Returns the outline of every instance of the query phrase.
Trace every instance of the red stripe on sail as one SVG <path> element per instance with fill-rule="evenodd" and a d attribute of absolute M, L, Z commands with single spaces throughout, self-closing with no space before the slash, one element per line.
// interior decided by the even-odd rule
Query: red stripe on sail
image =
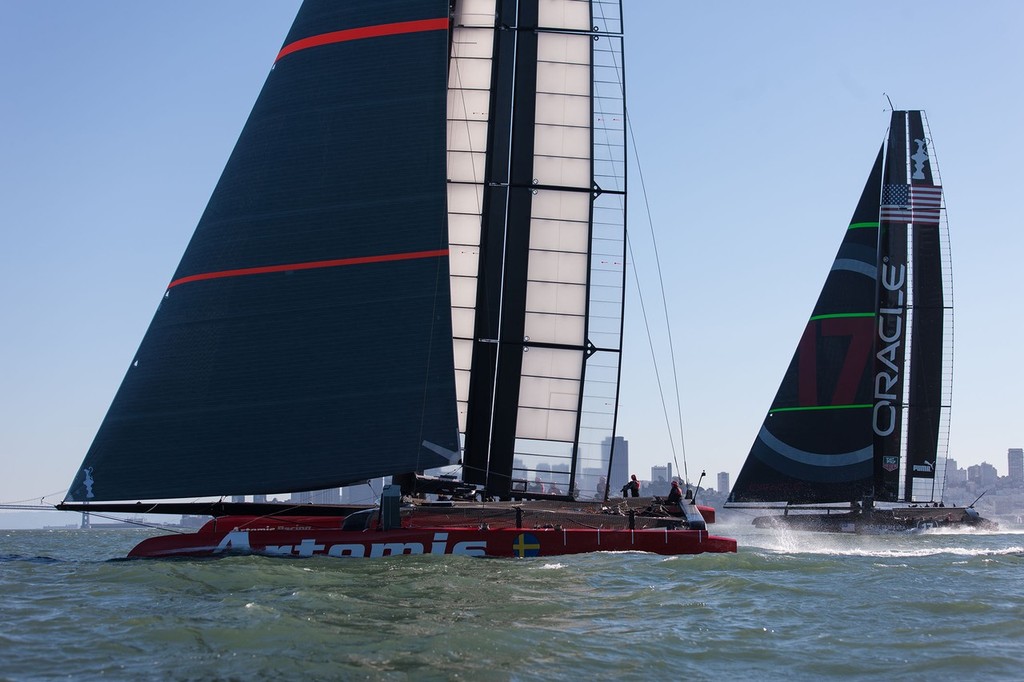
<path fill-rule="evenodd" d="M 302 270 L 328 268 L 371 263 L 443 257 L 448 256 L 448 249 L 358 257 L 258 267 L 235 269 L 191 275 L 174 280 L 166 287 L 169 289 L 184 283 L 223 278 Z"/>
<path fill-rule="evenodd" d="M 449 26 L 449 19 L 445 18 L 427 19 L 393 23 L 349 29 L 322 34 L 298 40 L 283 47 L 275 59 L 275 63 L 287 55 L 300 50 L 336 43 L 375 37 L 439 30 L 447 30 Z"/>

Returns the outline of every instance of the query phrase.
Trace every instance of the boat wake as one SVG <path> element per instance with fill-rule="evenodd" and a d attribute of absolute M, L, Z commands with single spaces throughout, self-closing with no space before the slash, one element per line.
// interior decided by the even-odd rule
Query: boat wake
<path fill-rule="evenodd" d="M 967 557 L 1004 556 L 1024 556 L 1024 545 L 1019 540 L 1020 533 L 932 531 L 914 534 L 862 536 L 799 532 L 777 530 L 770 533 L 747 539 L 743 544 L 755 551 L 763 551 L 770 554 L 869 557 L 889 559 L 937 556 L 943 555 Z"/>

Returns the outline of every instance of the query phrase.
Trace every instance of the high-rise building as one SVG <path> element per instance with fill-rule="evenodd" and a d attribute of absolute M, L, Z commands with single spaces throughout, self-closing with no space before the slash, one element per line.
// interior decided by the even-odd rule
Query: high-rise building
<path fill-rule="evenodd" d="M 1008 476 L 1011 482 L 1018 483 L 1024 482 L 1024 448 L 1010 448 L 1008 451 Z"/>
<path fill-rule="evenodd" d="M 295 504 L 340 504 L 342 500 L 341 494 L 341 490 L 337 488 L 311 491 L 296 492 L 291 494 L 290 501 Z"/>
<path fill-rule="evenodd" d="M 374 504 L 378 501 L 383 489 L 385 483 L 385 479 L 379 478 L 374 478 L 364 483 L 345 487 L 340 490 L 340 502 L 347 504 Z"/>
<path fill-rule="evenodd" d="M 968 480 L 982 487 L 988 487 L 994 485 L 998 479 L 998 475 L 995 467 L 990 464 L 984 462 L 979 465 L 974 465 L 967 468 Z"/>
<path fill-rule="evenodd" d="M 341 493 L 339 488 L 333 488 L 331 489 L 318 490 L 312 492 L 312 502 L 315 504 L 341 504 Z"/>
<path fill-rule="evenodd" d="M 611 479 L 608 483 L 610 487 L 610 493 L 613 497 L 618 494 L 621 487 L 629 480 L 631 473 L 629 463 L 628 442 L 623 436 L 614 436 L 614 450 L 611 439 L 605 439 L 602 445 L 602 458 L 606 463 L 611 456 Z"/>
<path fill-rule="evenodd" d="M 665 466 L 652 466 L 650 474 L 650 480 L 652 483 L 663 482 L 667 482 L 669 479 L 669 469 Z"/>
<path fill-rule="evenodd" d="M 727 494 L 730 490 L 729 472 L 721 472 L 717 474 L 717 492 L 721 494 Z"/>
<path fill-rule="evenodd" d="M 956 460 L 949 458 L 946 460 L 945 475 L 945 481 L 947 486 L 962 486 L 966 484 L 968 479 L 968 474 L 966 469 L 959 468 Z"/>

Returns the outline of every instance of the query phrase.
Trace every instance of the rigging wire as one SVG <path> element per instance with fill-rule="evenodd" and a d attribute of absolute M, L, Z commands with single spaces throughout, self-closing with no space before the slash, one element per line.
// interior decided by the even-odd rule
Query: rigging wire
<path fill-rule="evenodd" d="M 17 505 L 26 504 L 38 500 L 40 504 L 45 505 L 44 498 L 52 497 L 56 495 L 66 495 L 67 491 L 66 488 L 40 496 L 35 496 L 21 500 L 9 501 L 0 501 L 0 504 L 7 505 Z"/>
<path fill-rule="evenodd" d="M 635 137 L 624 97 L 623 106 L 623 113 L 635 160 L 649 228 L 654 249 L 656 267 L 661 293 L 662 309 L 668 334 L 671 367 L 673 375 L 679 434 L 679 448 L 683 462 L 684 482 L 689 483 L 688 469 L 686 457 L 678 374 L 664 284 L 651 212 Z M 655 373 L 670 443 L 674 464 L 678 472 L 679 462 L 665 395 L 658 366 L 657 355 L 654 348 L 650 326 L 645 307 L 637 267 L 632 267 L 633 273 L 637 287 L 641 311 L 655 368 Z M 611 56 L 621 92 L 626 92 L 623 80 L 623 65 L 615 62 L 614 51 Z M 627 231 L 626 238 L 627 248 L 631 261 L 635 263 L 631 241 Z"/>
<path fill-rule="evenodd" d="M 625 118 L 628 129 L 638 176 L 654 252 L 657 276 L 660 287 L 662 310 L 668 335 L 671 370 L 673 376 L 679 435 L 679 443 L 683 464 L 684 482 L 689 483 L 686 455 L 678 374 L 671 328 L 671 322 L 669 314 L 660 259 L 649 201 L 632 125 L 627 108 Z M 640 282 L 636 267 L 632 268 L 637 287 L 642 313 L 647 334 L 663 409 L 669 434 L 674 463 L 678 471 L 679 464 L 666 400 L 658 367 L 658 362 L 644 303 Z M 631 242 L 627 235 L 627 245 L 631 259 L 635 263 Z"/>

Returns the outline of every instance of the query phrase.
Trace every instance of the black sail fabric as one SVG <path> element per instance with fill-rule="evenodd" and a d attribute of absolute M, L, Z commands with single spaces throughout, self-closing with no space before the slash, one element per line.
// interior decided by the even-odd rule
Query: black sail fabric
<path fill-rule="evenodd" d="M 878 207 L 883 155 L 881 149 L 823 288 L 777 394 L 734 485 L 729 502 L 786 502 L 803 503 L 850 501 L 869 491 L 872 481 L 872 362 L 877 272 Z"/>
<path fill-rule="evenodd" d="M 333 487 L 373 477 L 439 466 L 458 450 L 447 250 L 445 141 L 449 5 L 442 0 L 376 0 L 372 2 L 307 2 L 302 6 L 172 281 L 68 494 L 69 501 L 143 499 L 282 492 Z"/>
<path fill-rule="evenodd" d="M 907 454 L 904 500 L 915 499 L 913 485 L 914 479 L 934 479 L 936 475 L 942 414 L 947 405 L 943 400 L 943 392 L 950 390 L 943 380 L 946 306 L 950 303 L 944 299 L 942 248 L 942 233 L 940 226 L 941 187 L 935 184 L 929 140 L 925 134 L 922 111 L 896 112 L 906 114 L 908 135 L 911 147 L 908 151 L 908 162 L 911 184 L 909 198 L 913 206 L 911 229 L 914 291 L 911 343 L 911 363 L 907 390 L 908 416 L 907 435 Z M 925 499 L 933 499 L 930 493 Z"/>

